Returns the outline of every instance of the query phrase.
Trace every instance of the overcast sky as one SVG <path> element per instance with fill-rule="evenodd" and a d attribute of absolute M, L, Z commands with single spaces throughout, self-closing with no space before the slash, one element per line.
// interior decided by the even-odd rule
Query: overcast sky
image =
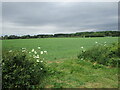
<path fill-rule="evenodd" d="M 2 10 L 3 18 L 2 16 L 3 22 L 3 30 L 2 34 L 5 35 L 24 35 L 31 34 L 29 35 L 45 34 L 64 33 L 71 33 L 89 31 L 104 31 L 119 30 L 117 29 L 118 17 L 118 3 L 116 2 L 72 2 L 3 2 L 2 5 Z"/>

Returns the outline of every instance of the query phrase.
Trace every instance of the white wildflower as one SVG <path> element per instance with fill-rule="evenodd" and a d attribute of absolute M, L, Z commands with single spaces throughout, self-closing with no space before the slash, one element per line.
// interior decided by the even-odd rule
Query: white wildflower
<path fill-rule="evenodd" d="M 80 59 L 83 60 L 83 58 Z"/>
<path fill-rule="evenodd" d="M 41 54 L 43 54 L 43 51 L 41 51 Z"/>
<path fill-rule="evenodd" d="M 86 50 L 83 50 L 83 52 L 86 52 Z"/>
<path fill-rule="evenodd" d="M 25 52 L 27 50 L 22 50 L 22 52 Z"/>
<path fill-rule="evenodd" d="M 38 47 L 38 49 L 41 49 L 41 47 Z"/>
<path fill-rule="evenodd" d="M 24 50 L 27 48 L 22 48 Z"/>
<path fill-rule="evenodd" d="M 84 46 L 80 47 L 83 48 L 83 47 Z"/>
<path fill-rule="evenodd" d="M 104 43 L 106 43 L 105 41 Z"/>
<path fill-rule="evenodd" d="M 36 58 L 39 58 L 39 55 L 37 55 Z"/>
<path fill-rule="evenodd" d="M 39 62 L 38 58 L 37 61 L 38 62 Z"/>
<path fill-rule="evenodd" d="M 34 51 L 35 54 L 38 54 L 36 53 L 38 52 Z"/>
<path fill-rule="evenodd" d="M 42 70 L 44 68 L 39 68 Z"/>
<path fill-rule="evenodd" d="M 97 43 L 99 42 L 94 42 Z"/>
<path fill-rule="evenodd" d="M 35 54 L 34 56 L 33 54 L 33 58 L 36 58 Z"/>
<path fill-rule="evenodd" d="M 44 51 L 45 54 L 47 54 L 47 51 Z"/>
<path fill-rule="evenodd" d="M 12 52 L 12 50 L 9 50 L 9 52 Z"/>
<path fill-rule="evenodd" d="M 34 49 L 32 49 L 32 52 L 34 52 Z"/>
<path fill-rule="evenodd" d="M 44 61 L 39 61 L 42 63 Z"/>

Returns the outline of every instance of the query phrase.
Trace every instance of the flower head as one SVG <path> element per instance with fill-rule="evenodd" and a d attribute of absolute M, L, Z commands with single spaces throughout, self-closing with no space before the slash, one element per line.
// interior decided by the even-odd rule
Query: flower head
<path fill-rule="evenodd" d="M 33 54 L 33 58 L 36 58 L 35 54 L 34 56 Z"/>
<path fill-rule="evenodd" d="M 83 60 L 83 58 L 80 59 Z"/>
<path fill-rule="evenodd" d="M 32 49 L 32 52 L 34 52 L 34 49 Z"/>
<path fill-rule="evenodd" d="M 38 49 L 41 49 L 41 47 L 38 47 Z"/>
<path fill-rule="evenodd" d="M 99 42 L 94 42 L 97 43 Z"/>
<path fill-rule="evenodd" d="M 43 51 L 39 52 L 42 54 L 43 54 Z"/>
<path fill-rule="evenodd" d="M 39 62 L 38 58 L 37 61 L 38 62 Z"/>
<path fill-rule="evenodd" d="M 38 54 L 36 53 L 38 52 L 34 51 L 35 54 Z"/>
<path fill-rule="evenodd" d="M 42 63 L 44 61 L 39 61 Z"/>
<path fill-rule="evenodd" d="M 39 68 L 42 70 L 43 70 L 43 68 Z"/>
<path fill-rule="evenodd" d="M 86 52 L 86 50 L 81 51 L 84 52 Z"/>
<path fill-rule="evenodd" d="M 27 48 L 22 48 L 24 50 Z"/>
<path fill-rule="evenodd" d="M 25 52 L 27 50 L 22 50 L 22 52 Z"/>
<path fill-rule="evenodd" d="M 36 58 L 39 58 L 39 55 L 37 55 Z"/>
<path fill-rule="evenodd" d="M 83 48 L 83 47 L 84 46 L 80 47 Z"/>
<path fill-rule="evenodd" d="M 47 54 L 47 51 L 44 51 L 45 54 Z"/>
<path fill-rule="evenodd" d="M 9 50 L 9 52 L 12 52 L 12 50 Z"/>

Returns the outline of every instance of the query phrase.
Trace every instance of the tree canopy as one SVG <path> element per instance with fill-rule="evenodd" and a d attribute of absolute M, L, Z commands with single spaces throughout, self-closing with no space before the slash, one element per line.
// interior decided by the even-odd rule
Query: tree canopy
<path fill-rule="evenodd" d="M 9 35 L 1 36 L 1 39 L 23 39 L 36 38 L 52 38 L 57 37 L 55 38 L 62 37 L 119 37 L 120 33 L 120 31 L 100 31 L 98 32 L 79 32 L 68 34 L 61 33 L 57 34 L 41 34 L 30 36 L 32 35 L 22 35 L 24 36 L 11 35 L 7 36 Z"/>

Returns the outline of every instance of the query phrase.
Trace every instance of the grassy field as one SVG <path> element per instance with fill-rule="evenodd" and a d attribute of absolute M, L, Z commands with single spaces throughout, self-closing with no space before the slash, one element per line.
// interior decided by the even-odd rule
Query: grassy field
<path fill-rule="evenodd" d="M 40 85 L 40 87 L 51 88 L 117 88 L 118 86 L 118 68 L 110 68 L 106 66 L 102 66 L 101 68 L 97 68 L 96 70 L 94 63 L 83 61 L 78 59 L 77 56 L 80 52 L 82 50 L 81 47 L 82 47 L 86 50 L 95 46 L 97 44 L 94 42 L 98 42 L 98 44 L 102 44 L 106 41 L 106 45 L 110 45 L 111 43 L 119 41 L 117 37 L 105 37 L 103 38 L 50 38 L 32 39 L 24 39 L 8 40 L 4 40 L 2 41 L 3 51 L 6 50 L 18 50 L 22 48 L 26 48 L 26 49 L 31 51 L 32 49 L 36 49 L 35 50 L 39 47 L 41 47 L 41 50 L 44 50 L 48 52 L 47 54 L 44 54 L 40 56 L 44 58 L 47 63 L 46 62 L 47 67 L 49 67 L 52 72 L 53 70 L 52 74 L 47 77 L 44 81 L 42 85 Z"/>
<path fill-rule="evenodd" d="M 107 44 L 108 45 L 114 42 L 115 42 L 119 41 L 117 37 L 107 37 L 105 38 L 47 38 L 41 39 L 43 38 L 39 39 L 24 39 L 8 40 L 3 40 L 2 42 L 3 50 L 12 50 L 24 48 L 27 48 L 28 50 L 37 49 L 38 46 L 42 47 L 41 48 L 41 50 L 45 50 L 48 51 L 48 54 L 43 57 L 47 60 L 52 60 L 52 61 L 57 59 L 57 60 L 61 59 L 70 58 L 76 58 L 77 54 L 79 54 L 79 53 L 81 49 L 81 47 L 85 47 L 83 48 L 87 50 L 87 49 L 93 47 L 96 43 L 94 42 L 97 42 L 103 44 L 105 41 Z"/>

